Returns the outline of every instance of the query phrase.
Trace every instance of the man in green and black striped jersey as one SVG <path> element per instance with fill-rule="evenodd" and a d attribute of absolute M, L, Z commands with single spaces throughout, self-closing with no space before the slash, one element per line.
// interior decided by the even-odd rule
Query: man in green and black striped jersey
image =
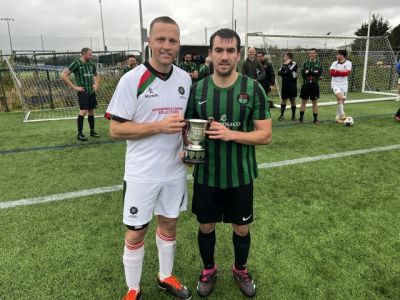
<path fill-rule="evenodd" d="M 183 59 L 184 57 L 184 61 L 178 65 L 178 66 L 189 74 L 193 82 L 197 80 L 198 78 L 198 70 L 197 65 L 193 62 L 192 61 L 192 54 L 190 53 L 185 53 Z"/>
<path fill-rule="evenodd" d="M 302 99 L 302 103 L 300 109 L 300 116 L 299 121 L 303 122 L 306 104 L 309 99 L 312 101 L 313 123 L 317 125 L 319 124 L 318 115 L 318 111 L 317 100 L 319 99 L 320 95 L 319 81 L 323 71 L 322 64 L 319 59 L 315 48 L 313 48 L 308 51 L 308 59 L 304 62 L 303 67 L 301 72 L 303 79 L 303 84 L 301 89 L 300 98 Z"/>
<path fill-rule="evenodd" d="M 135 68 L 137 66 L 137 62 L 136 57 L 132 54 L 131 54 L 127 56 L 126 65 L 123 70 L 123 74 L 124 74 Z"/>
<path fill-rule="evenodd" d="M 212 74 L 213 73 L 212 60 L 210 56 L 207 56 L 205 60 L 205 63 L 200 66 L 199 73 L 199 80 L 203 79 L 208 76 Z"/>
<path fill-rule="evenodd" d="M 207 296 L 212 292 L 217 274 L 217 266 L 214 260 L 214 250 L 216 238 L 215 231 L 215 226 L 217 222 L 231 223 L 233 228 L 233 242 L 235 257 L 235 261 L 232 267 L 233 275 L 240 289 L 247 296 L 252 297 L 256 294 L 254 283 L 246 267 L 250 246 L 250 236 L 249 225 L 253 219 L 253 181 L 258 174 L 255 152 L 255 145 L 268 144 L 271 140 L 272 130 L 267 98 L 264 90 L 257 82 L 237 72 L 237 64 L 240 59 L 240 39 L 236 32 L 229 29 L 220 29 L 210 37 L 210 52 L 215 72 L 192 86 L 185 118 L 214 119 L 206 133 L 208 137 L 205 142 L 206 156 L 206 163 L 195 166 L 194 174 L 193 211 L 196 215 L 199 223 L 198 244 L 204 267 L 197 285 L 198 293 L 202 296 Z"/>
<path fill-rule="evenodd" d="M 90 129 L 90 136 L 95 137 L 100 137 L 95 131 L 94 111 L 97 106 L 97 101 L 95 92 L 98 90 L 100 80 L 95 65 L 91 60 L 92 56 L 92 50 L 89 48 L 83 48 L 81 51 L 81 57 L 69 65 L 68 69 L 64 70 L 61 77 L 66 83 L 70 87 L 77 92 L 80 110 L 77 120 L 78 134 L 77 139 L 81 141 L 86 141 L 87 137 L 83 133 L 84 116 L 88 115 L 88 121 Z M 69 78 L 72 72 L 74 75 L 74 79 L 75 85 Z"/>

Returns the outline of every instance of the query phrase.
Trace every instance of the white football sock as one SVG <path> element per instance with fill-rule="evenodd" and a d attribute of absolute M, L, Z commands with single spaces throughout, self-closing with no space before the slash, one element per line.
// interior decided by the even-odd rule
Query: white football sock
<path fill-rule="evenodd" d="M 344 106 L 343 102 L 342 102 L 338 104 L 339 112 L 340 115 L 343 115 L 344 113 Z"/>
<path fill-rule="evenodd" d="M 126 283 L 129 289 L 139 290 L 140 281 L 141 279 L 143 259 L 144 259 L 144 241 L 141 242 L 135 245 L 130 245 L 126 240 L 125 243 L 123 259 L 124 266 Z"/>
<path fill-rule="evenodd" d="M 176 248 L 176 237 L 168 237 L 161 234 L 157 228 L 156 238 L 156 242 L 158 251 L 159 263 L 159 276 L 160 280 L 164 280 L 166 278 L 171 276 L 173 268 L 175 250 Z"/>

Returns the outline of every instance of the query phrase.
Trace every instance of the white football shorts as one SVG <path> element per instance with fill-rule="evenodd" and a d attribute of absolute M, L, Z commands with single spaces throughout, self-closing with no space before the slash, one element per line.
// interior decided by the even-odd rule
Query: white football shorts
<path fill-rule="evenodd" d="M 130 226 L 137 226 L 144 225 L 151 221 L 153 215 L 159 215 L 170 218 L 178 218 L 180 212 L 187 210 L 187 187 L 186 176 L 166 182 L 157 183 L 125 182 L 124 206 L 123 211 L 123 223 Z"/>
<path fill-rule="evenodd" d="M 332 87 L 334 94 L 338 94 L 339 93 L 341 94 L 343 98 L 346 98 L 348 90 L 348 86 L 332 86 Z"/>

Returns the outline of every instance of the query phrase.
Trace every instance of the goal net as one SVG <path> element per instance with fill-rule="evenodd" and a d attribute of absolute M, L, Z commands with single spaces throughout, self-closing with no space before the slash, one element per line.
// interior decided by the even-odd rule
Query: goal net
<path fill-rule="evenodd" d="M 247 35 L 248 41 L 248 45 L 266 53 L 268 60 L 272 63 L 275 73 L 276 88 L 269 94 L 276 104 L 280 98 L 281 88 L 281 77 L 277 74 L 279 69 L 283 62 L 283 57 L 285 52 L 291 52 L 299 66 L 297 86 L 299 96 L 303 80 L 301 72 L 304 63 L 308 57 L 308 50 L 312 48 L 317 49 L 319 59 L 323 66 L 323 72 L 320 84 L 320 96 L 319 105 L 336 105 L 335 97 L 330 86 L 331 79 L 329 75 L 329 70 L 332 62 L 336 60 L 336 54 L 339 49 L 345 49 L 348 53 L 348 58 L 352 63 L 352 71 L 349 77 L 349 90 L 346 103 L 362 103 L 367 102 L 393 100 L 397 98 L 396 88 L 397 86 L 397 77 L 395 69 L 396 60 L 395 55 L 387 38 L 383 36 L 376 37 L 344 36 L 334 36 L 328 35 L 322 36 L 276 35 L 264 33 L 250 33 Z"/>
<path fill-rule="evenodd" d="M 38 65 L 16 62 L 6 59 L 6 63 L 8 67 L 15 86 L 16 93 L 21 103 L 23 114 L 23 122 L 29 122 L 50 120 L 71 119 L 76 118 L 79 112 L 79 105 L 76 92 L 67 86 L 63 81 L 60 76 L 65 67 L 42 64 Z M 95 111 L 96 116 L 103 116 L 117 84 L 123 73 L 122 66 L 116 67 L 98 68 L 98 72 L 100 76 L 100 85 L 99 89 L 96 93 L 96 97 L 99 105 Z M 73 80 L 73 73 L 70 78 Z"/>

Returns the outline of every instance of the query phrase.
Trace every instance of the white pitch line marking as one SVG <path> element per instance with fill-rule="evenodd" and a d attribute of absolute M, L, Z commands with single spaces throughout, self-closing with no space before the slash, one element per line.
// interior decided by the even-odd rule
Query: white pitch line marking
<path fill-rule="evenodd" d="M 0 202 L 0 209 L 12 208 L 14 207 L 38 204 L 82 197 L 119 191 L 123 189 L 122 185 L 116 185 L 114 186 L 102 187 L 84 190 L 75 192 L 71 192 L 39 197 L 16 200 L 10 201 Z M 400 150 L 400 144 L 395 145 L 386 146 L 350 151 L 336 153 L 302 158 L 268 163 L 258 164 L 259 169 L 267 169 L 284 166 L 298 164 L 343 157 L 387 151 L 396 150 Z M 192 179 L 192 175 L 187 175 L 188 180 Z"/>
<path fill-rule="evenodd" d="M 350 151 L 335 153 L 325 155 L 321 155 L 301 158 L 276 162 L 259 164 L 258 167 L 262 169 L 267 169 L 275 167 L 279 167 L 289 165 L 298 164 L 323 160 L 330 159 L 363 154 L 367 154 L 376 152 L 380 152 L 400 149 L 400 144 L 395 145 L 385 146 L 380 147 L 365 149 Z"/>
<path fill-rule="evenodd" d="M 118 191 L 122 190 L 122 185 L 117 185 L 113 186 L 103 187 L 78 191 L 76 192 L 70 192 L 39 197 L 22 199 L 20 200 L 8 201 L 0 203 L 0 209 L 11 208 L 19 206 L 23 206 L 58 201 L 75 198 L 100 194 Z"/>

